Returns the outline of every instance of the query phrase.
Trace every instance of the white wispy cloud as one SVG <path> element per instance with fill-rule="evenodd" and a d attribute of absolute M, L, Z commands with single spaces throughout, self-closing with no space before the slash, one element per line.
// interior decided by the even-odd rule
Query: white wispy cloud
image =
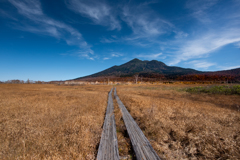
<path fill-rule="evenodd" d="M 67 1 L 66 3 L 68 7 L 69 8 L 77 13 L 79 13 L 84 16 L 89 18 L 95 23 L 100 25 L 107 26 L 112 30 L 116 29 L 120 30 L 121 28 L 120 22 L 119 21 L 114 14 L 114 10 L 108 5 L 104 2 L 103 1 L 89 0 L 69 0 L 71 1 Z"/>
<path fill-rule="evenodd" d="M 211 1 L 203 0 L 210 3 L 205 4 L 201 1 L 193 1 L 194 5 L 190 5 L 191 11 L 193 9 L 194 17 L 202 22 L 202 25 L 196 26 L 194 32 L 189 36 L 187 40 L 183 41 L 175 41 L 173 44 L 179 47 L 177 49 L 175 52 L 175 57 L 169 65 L 173 65 L 177 64 L 182 61 L 187 61 L 193 59 L 199 58 L 206 57 L 213 52 L 227 45 L 232 44 L 238 44 L 240 41 L 240 20 L 234 16 L 237 12 L 240 15 L 239 5 L 228 4 L 230 6 L 218 6 L 217 10 L 212 8 L 211 7 L 217 3 L 217 0 Z M 230 10 L 227 12 L 222 12 L 225 10 Z M 229 1 L 229 3 L 234 3 L 233 1 Z M 205 19 L 204 22 L 200 20 Z M 197 15 L 196 13 L 202 13 Z M 205 20 L 207 16 L 207 21 Z M 211 13 L 214 11 L 214 14 Z"/>
<path fill-rule="evenodd" d="M 71 55 L 74 55 L 88 59 L 92 60 L 96 60 L 94 59 L 98 58 L 98 56 L 93 54 L 95 53 L 91 50 L 80 50 L 75 52 Z"/>
<path fill-rule="evenodd" d="M 115 38 L 114 39 L 112 38 L 108 38 L 104 37 L 100 39 L 100 42 L 103 43 L 109 43 L 120 42 L 120 40 Z"/>
<path fill-rule="evenodd" d="M 192 11 L 192 16 L 193 16 L 201 22 L 204 23 L 208 23 L 212 21 L 212 17 L 207 13 L 208 9 L 214 6 L 219 0 L 193 0 L 195 1 L 191 0 L 188 0 L 186 4 L 186 8 L 187 8 Z"/>
<path fill-rule="evenodd" d="M 150 59 L 157 59 L 163 54 L 161 53 L 158 53 L 154 54 L 142 54 L 136 55 L 136 57 Z"/>
<path fill-rule="evenodd" d="M 124 54 L 123 53 L 115 52 L 111 52 L 108 57 L 104 57 L 103 60 L 106 60 L 114 58 L 122 57 Z"/>
<path fill-rule="evenodd" d="M 15 21 L 18 21 L 18 19 L 13 16 L 5 11 L 1 9 L 0 10 L 0 16 L 5 18 L 9 18 Z"/>
<path fill-rule="evenodd" d="M 240 48 L 240 41 L 239 43 L 235 43 L 235 46 L 238 48 Z"/>
<path fill-rule="evenodd" d="M 90 47 L 87 43 L 83 38 L 81 33 L 75 29 L 70 26 L 63 23 L 55 20 L 49 17 L 43 13 L 40 1 L 38 0 L 30 0 L 32 1 L 24 0 L 19 1 L 17 0 L 8 0 L 11 4 L 15 6 L 20 14 L 31 20 L 32 24 L 31 26 L 28 22 L 28 24 L 24 24 L 22 25 L 18 24 L 18 29 L 24 30 L 26 31 L 35 33 L 48 35 L 56 38 L 64 40 L 68 45 L 74 45 L 79 46 L 80 50 L 79 52 L 80 56 L 82 54 L 84 58 L 85 57 L 91 59 L 90 55 L 94 54 L 93 53 L 92 49 Z M 88 56 L 85 55 L 87 54 Z"/>
<path fill-rule="evenodd" d="M 233 69 L 240 68 L 240 65 L 236 65 L 238 66 L 222 66 L 218 67 L 219 69 L 224 70 L 229 70 Z"/>
<path fill-rule="evenodd" d="M 111 58 L 108 57 L 104 57 L 106 58 L 103 58 L 103 60 L 107 60 Z"/>
<path fill-rule="evenodd" d="M 112 52 L 111 55 L 111 57 L 119 57 L 123 56 L 123 54 L 118 52 Z"/>
<path fill-rule="evenodd" d="M 180 42 L 181 46 L 179 47 L 179 51 L 175 51 L 177 52 L 176 57 L 176 59 L 172 61 L 171 65 L 177 64 L 178 63 L 182 61 L 186 61 L 190 59 L 206 57 L 207 56 L 211 53 L 221 48 L 226 45 L 233 43 L 240 42 L 240 28 L 235 28 L 233 31 L 229 32 L 219 31 L 215 33 L 216 32 L 207 33 L 202 35 L 197 38 L 190 40 L 187 41 L 182 44 Z M 235 33 L 239 33 L 239 34 L 237 34 Z"/>
<path fill-rule="evenodd" d="M 175 36 L 176 39 L 179 39 L 188 37 L 188 33 L 186 33 L 182 31 L 174 31 L 176 35 Z"/>
<path fill-rule="evenodd" d="M 142 38 L 151 37 L 155 37 L 163 34 L 168 32 L 171 27 L 172 29 L 173 25 L 171 23 L 166 20 L 160 18 L 151 10 L 150 10 L 146 4 L 141 4 L 143 5 L 135 6 L 124 6 L 122 10 L 122 18 L 132 30 L 133 31 L 133 35 L 131 37 L 125 38 L 128 40 L 132 40 Z"/>
<path fill-rule="evenodd" d="M 201 60 L 193 60 L 195 61 L 191 61 L 186 64 L 189 64 L 194 66 L 194 68 L 201 69 L 207 69 L 212 66 L 217 65 L 214 63 Z"/>
<path fill-rule="evenodd" d="M 172 23 L 167 20 L 162 18 L 148 6 L 150 4 L 154 2 L 151 2 L 141 3 L 137 5 L 135 4 L 131 4 L 131 2 L 128 3 L 120 7 L 119 12 L 118 14 L 122 21 L 127 24 L 130 30 L 131 28 L 132 33 L 127 35 L 125 34 L 121 36 L 117 37 L 105 37 L 101 38 L 101 42 L 104 43 L 126 43 L 131 45 L 135 45 L 143 47 L 148 47 L 154 45 L 160 45 L 166 42 L 159 40 L 159 37 L 165 34 L 167 34 L 172 33 L 176 35 L 176 38 L 181 38 L 186 37 L 189 35 L 188 34 L 178 30 Z"/>

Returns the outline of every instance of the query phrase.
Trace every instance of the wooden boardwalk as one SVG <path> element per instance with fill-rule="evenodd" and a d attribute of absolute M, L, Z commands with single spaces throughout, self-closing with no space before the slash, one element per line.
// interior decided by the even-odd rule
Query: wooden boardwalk
<path fill-rule="evenodd" d="M 104 123 L 101 140 L 100 139 L 100 143 L 97 156 L 97 160 L 119 160 L 118 144 L 116 132 L 116 128 L 114 112 L 114 107 L 113 103 L 112 94 L 113 89 L 110 90 L 108 97 L 108 104 L 105 118 Z"/>
<path fill-rule="evenodd" d="M 132 145 L 137 159 L 140 160 L 160 160 L 159 156 L 157 154 L 154 150 L 149 142 L 139 127 L 125 107 L 117 95 L 116 89 L 115 88 L 114 95 L 121 110 L 124 122 L 127 129 L 128 134 L 131 140 Z"/>

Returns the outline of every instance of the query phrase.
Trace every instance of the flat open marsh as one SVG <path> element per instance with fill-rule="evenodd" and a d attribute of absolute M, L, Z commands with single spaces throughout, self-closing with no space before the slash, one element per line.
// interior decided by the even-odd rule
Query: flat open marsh
<path fill-rule="evenodd" d="M 118 87 L 117 89 L 119 97 L 133 116 L 159 156 L 168 159 L 240 159 L 240 114 L 239 110 L 240 102 L 240 95 L 224 95 L 198 94 L 193 94 L 182 91 L 178 91 L 183 88 L 197 85 L 157 85 L 145 86 Z"/>
<path fill-rule="evenodd" d="M 94 159 L 96 154 L 99 141 L 100 141 L 106 106 L 107 106 L 107 97 L 110 86 L 99 87 L 97 86 L 66 86 L 48 85 L 26 84 L 0 84 L 0 159 Z"/>
<path fill-rule="evenodd" d="M 102 132 L 102 127 L 106 110 L 108 93 L 113 86 L 103 86 L 99 85 L 73 86 L 42 84 L 0 84 L 0 159 L 95 159 Z M 202 93 L 198 94 L 188 93 L 181 89 L 190 85 L 117 85 L 117 94 L 138 124 L 160 157 L 168 159 L 240 159 L 240 95 L 214 95 Z M 120 130 L 124 127 L 118 107 L 115 101 L 116 123 L 117 127 L 120 131 L 118 132 L 119 144 L 120 156 L 128 154 L 131 151 L 128 138 L 121 138 L 125 135 Z"/>

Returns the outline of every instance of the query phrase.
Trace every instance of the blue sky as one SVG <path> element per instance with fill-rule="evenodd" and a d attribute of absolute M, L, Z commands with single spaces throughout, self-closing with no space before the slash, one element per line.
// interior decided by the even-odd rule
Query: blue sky
<path fill-rule="evenodd" d="M 205 71 L 212 71 L 236 68 L 240 67 L 240 0 L 175 0 L 131 1 L 119 0 L 114 1 L 98 0 L 0 0 L 0 80 L 3 81 L 11 79 L 32 80 L 42 80 L 46 81 L 55 80 L 63 80 L 75 78 L 95 73 L 115 65 L 120 65 L 134 58 L 138 58 L 142 60 L 158 60 L 172 66 L 177 66 Z"/>

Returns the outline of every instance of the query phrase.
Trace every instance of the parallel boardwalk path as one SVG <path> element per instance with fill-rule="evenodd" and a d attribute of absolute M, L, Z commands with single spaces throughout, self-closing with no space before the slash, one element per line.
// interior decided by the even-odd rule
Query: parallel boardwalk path
<path fill-rule="evenodd" d="M 119 160 L 118 144 L 116 132 L 116 127 L 114 113 L 114 107 L 113 103 L 112 94 L 113 89 L 110 90 L 108 97 L 108 104 L 105 118 L 104 123 L 101 140 L 100 139 L 100 143 L 97 156 L 97 160 Z"/>
<path fill-rule="evenodd" d="M 149 142 L 139 127 L 125 107 L 117 95 L 116 89 L 115 88 L 114 95 L 121 110 L 124 122 L 126 126 L 127 130 L 128 133 L 131 140 L 132 145 L 137 159 L 140 160 L 160 160 L 159 156 L 157 154 L 154 150 Z"/>

